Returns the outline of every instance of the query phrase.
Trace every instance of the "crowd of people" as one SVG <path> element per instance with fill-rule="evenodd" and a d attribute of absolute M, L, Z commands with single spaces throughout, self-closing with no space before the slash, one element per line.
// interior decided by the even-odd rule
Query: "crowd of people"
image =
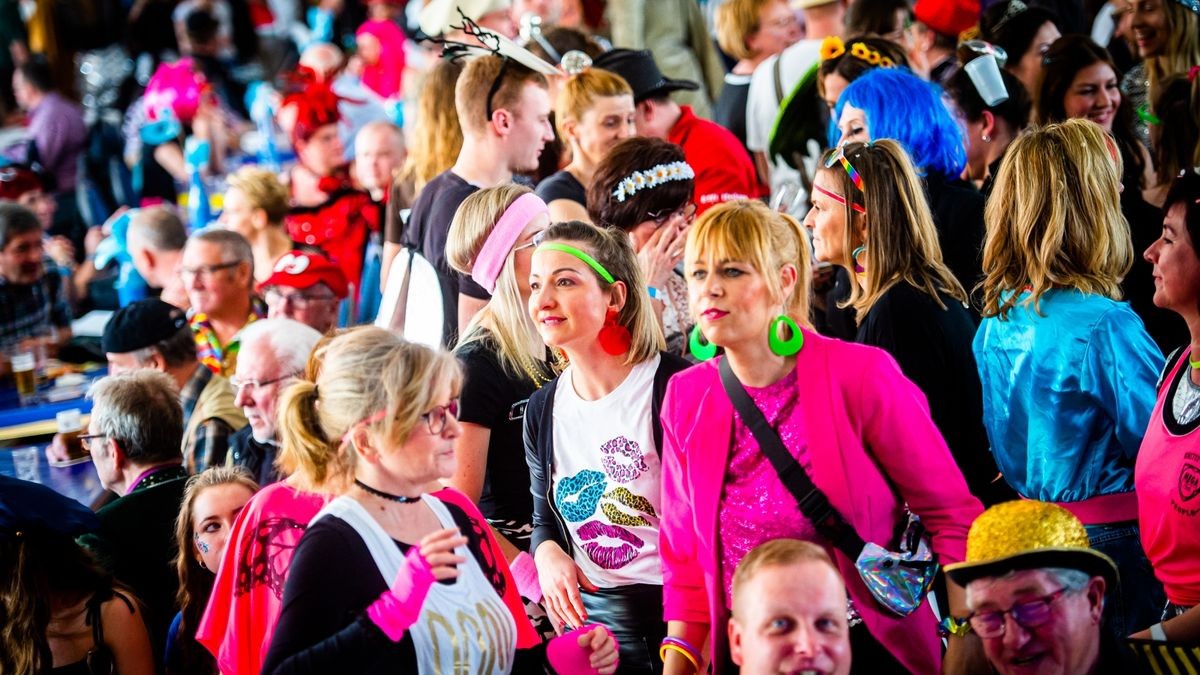
<path fill-rule="evenodd" d="M 1195 0 L 700 0 L 348 0 L 312 5 L 284 0 L 0 3 L 0 110 L 7 124 L 0 158 L 0 378 L 28 351 L 66 361 L 106 361 L 80 440 L 107 495 L 91 509 L 36 483 L 0 478 L 0 673 L 667 673 L 1186 673 L 1163 659 L 1199 659 L 1200 546 L 1200 7 Z M 72 317 L 110 313 L 99 339 L 72 334 Z M 44 450 L 50 460 L 68 459 L 72 439 L 57 434 Z"/>

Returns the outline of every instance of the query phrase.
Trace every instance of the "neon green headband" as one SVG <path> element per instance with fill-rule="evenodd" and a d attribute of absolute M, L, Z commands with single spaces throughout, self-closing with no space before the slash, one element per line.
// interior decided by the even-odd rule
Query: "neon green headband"
<path fill-rule="evenodd" d="M 595 259 L 587 253 L 575 247 L 565 244 L 557 242 L 548 242 L 540 245 L 539 249 L 560 251 L 573 256 L 584 262 L 589 266 L 609 284 L 615 283 L 615 279 L 609 271 Z"/>

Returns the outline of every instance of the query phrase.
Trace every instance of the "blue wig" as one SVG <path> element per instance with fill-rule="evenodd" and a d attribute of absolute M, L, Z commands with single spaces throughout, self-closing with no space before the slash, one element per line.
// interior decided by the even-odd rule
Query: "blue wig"
<path fill-rule="evenodd" d="M 870 70 L 854 81 L 843 91 L 836 105 L 830 131 L 830 145 L 835 146 L 841 137 L 836 125 L 846 103 L 864 111 L 871 140 L 886 138 L 898 141 L 910 155 L 919 171 L 951 179 L 959 177 L 966 164 L 963 132 L 943 102 L 942 87 L 922 80 L 905 68 L 876 68 Z"/>

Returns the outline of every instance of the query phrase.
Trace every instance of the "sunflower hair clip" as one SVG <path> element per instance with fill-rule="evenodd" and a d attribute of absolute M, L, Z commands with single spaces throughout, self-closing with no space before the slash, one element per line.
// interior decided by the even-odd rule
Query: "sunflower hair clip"
<path fill-rule="evenodd" d="M 821 61 L 825 61 L 837 58 L 845 54 L 846 50 L 845 45 L 842 39 L 836 35 L 832 35 L 823 39 L 819 49 L 819 57 Z"/>

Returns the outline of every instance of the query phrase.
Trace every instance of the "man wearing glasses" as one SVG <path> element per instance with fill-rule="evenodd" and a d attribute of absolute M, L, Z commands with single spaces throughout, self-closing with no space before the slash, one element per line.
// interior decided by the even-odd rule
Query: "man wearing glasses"
<path fill-rule="evenodd" d="M 1065 675 L 1142 672 L 1132 654 L 1105 628 L 1105 592 L 1117 588 L 1119 574 L 1114 560 L 1090 547 L 1084 526 L 1076 516 L 1059 505 L 1028 500 L 1001 503 L 988 509 L 972 524 L 967 541 L 967 561 L 946 566 L 949 578 L 966 589 L 966 601 L 970 614 L 964 622 L 949 619 L 942 624 L 955 634 L 975 633 L 982 642 L 988 661 L 1002 675 L 1029 673 Z"/>
<path fill-rule="evenodd" d="M 295 251 L 283 255 L 275 263 L 272 274 L 258 286 L 268 304 L 268 317 L 292 319 L 311 327 L 321 334 L 326 334 L 338 324 L 339 303 L 348 296 L 348 283 L 341 268 L 322 255 Z"/>
<path fill-rule="evenodd" d="M 215 374 L 229 377 L 235 370 L 242 327 L 266 315 L 266 307 L 253 293 L 253 255 L 251 247 L 243 236 L 229 230 L 209 229 L 192 234 L 184 249 L 179 272 L 190 301 L 189 320 L 194 334 L 199 360 Z"/>
<path fill-rule="evenodd" d="M 249 423 L 230 438 L 229 464 L 247 468 L 264 487 L 283 478 L 275 464 L 278 445 L 276 405 L 284 389 L 297 377 L 302 376 L 310 354 L 322 335 L 309 326 L 288 318 L 269 318 L 254 323 L 244 331 L 237 374 L 231 380 L 236 392 L 236 404 L 241 407 Z"/>

